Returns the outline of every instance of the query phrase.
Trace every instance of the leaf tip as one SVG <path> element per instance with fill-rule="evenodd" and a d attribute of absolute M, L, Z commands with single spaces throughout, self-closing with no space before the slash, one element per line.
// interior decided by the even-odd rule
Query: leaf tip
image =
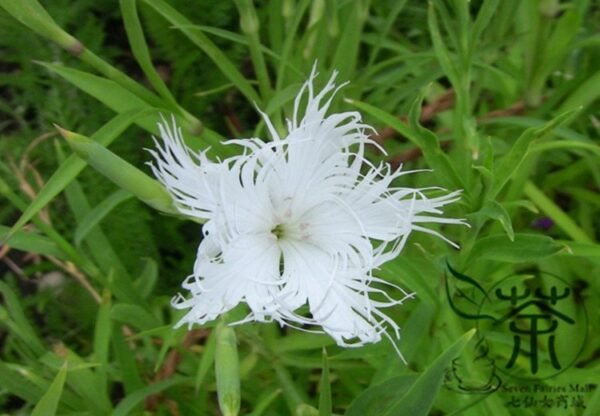
<path fill-rule="evenodd" d="M 53 123 L 53 125 L 61 135 L 64 138 L 68 140 L 72 137 L 74 133 L 67 130 L 55 123 Z"/>

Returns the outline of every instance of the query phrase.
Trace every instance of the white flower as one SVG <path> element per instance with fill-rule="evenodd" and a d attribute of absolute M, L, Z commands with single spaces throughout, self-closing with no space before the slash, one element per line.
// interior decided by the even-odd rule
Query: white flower
<path fill-rule="evenodd" d="M 315 69 L 295 99 L 293 117 L 288 122 L 288 136 L 280 138 L 267 116 L 263 115 L 273 141 L 251 139 L 229 141 L 245 149 L 242 155 L 217 162 L 209 160 L 204 152 L 194 153 L 184 145 L 180 129 L 163 121 L 159 126 L 162 144 L 155 140 L 153 172 L 169 191 L 181 213 L 205 222 L 193 272 L 182 284 L 188 296 L 180 295 L 173 300 L 174 307 L 190 310 L 178 324 L 203 324 L 230 310 L 244 301 L 251 311 L 245 321 L 275 321 L 292 326 L 318 325 L 342 346 L 357 346 L 379 341 L 388 328 L 399 338 L 399 327 L 380 310 L 398 304 L 413 296 L 400 288 L 373 276 L 372 271 L 399 254 L 413 229 L 440 236 L 437 232 L 422 227 L 424 223 L 460 224 L 461 220 L 438 217 L 443 206 L 459 199 L 459 191 L 435 198 L 426 198 L 422 190 L 392 186 L 393 181 L 410 172 L 392 171 L 388 165 L 373 166 L 364 158 L 364 146 L 371 142 L 365 132 L 373 128 L 362 123 L 359 112 L 347 112 L 325 116 L 336 90 L 335 73 L 320 93 L 315 93 L 313 85 Z M 395 299 L 380 287 L 387 287 L 402 295 L 400 299 Z M 302 100 L 308 101 L 301 118 Z M 298 311 L 307 304 L 308 312 Z"/>

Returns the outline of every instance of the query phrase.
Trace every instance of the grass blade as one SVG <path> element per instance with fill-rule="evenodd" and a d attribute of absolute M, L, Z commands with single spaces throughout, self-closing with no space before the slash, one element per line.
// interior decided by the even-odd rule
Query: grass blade
<path fill-rule="evenodd" d="M 85 216 L 78 225 L 75 232 L 75 242 L 77 246 L 83 241 L 91 230 L 97 225 L 117 206 L 123 202 L 133 197 L 131 193 L 123 189 L 120 189 L 102 201 Z"/>
<path fill-rule="evenodd" d="M 47 391 L 41 398 L 33 410 L 31 416 L 51 416 L 56 414 L 67 375 L 67 363 L 65 362 Z"/>
<path fill-rule="evenodd" d="M 494 185 L 490 191 L 489 198 L 494 199 L 506 184 L 526 158 L 530 151 L 530 146 L 533 141 L 540 138 L 565 122 L 578 112 L 578 110 L 572 110 L 558 116 L 541 127 L 536 127 L 525 130 L 512 146 L 509 151 L 497 164 L 494 170 L 495 176 Z"/>
<path fill-rule="evenodd" d="M 563 211 L 556 203 L 549 198 L 538 188 L 530 181 L 528 181 L 525 186 L 524 191 L 529 198 L 540 210 L 548 215 L 556 224 L 560 228 L 576 242 L 581 243 L 593 243 L 593 241 L 573 220 L 570 216 Z"/>
<path fill-rule="evenodd" d="M 11 229 L 11 234 L 19 230 L 28 222 L 55 197 L 66 188 L 71 181 L 75 179 L 80 172 L 84 169 L 87 163 L 77 156 L 73 155 L 63 162 L 47 182 Z M 155 112 L 155 110 L 148 110 L 136 110 L 122 113 L 116 116 L 91 136 L 91 139 L 98 141 L 102 146 L 107 146 L 111 143 L 136 120 L 140 118 Z"/>
<path fill-rule="evenodd" d="M 188 19 L 162 0 L 144 0 L 148 5 L 154 9 L 170 23 L 180 30 L 186 37 L 203 51 L 215 64 L 230 81 L 234 83 L 243 95 L 252 103 L 260 103 L 260 98 L 250 83 L 240 72 L 227 56 L 207 37 L 203 34 L 186 28 L 192 24 Z"/>
<path fill-rule="evenodd" d="M 126 396 L 115 408 L 111 416 L 127 416 L 133 414 L 138 414 L 133 412 L 137 405 L 141 403 L 146 398 L 151 395 L 159 393 L 169 388 L 185 382 L 189 379 L 179 376 L 175 376 L 166 380 L 158 382 L 142 388 Z"/>
<path fill-rule="evenodd" d="M 327 354 L 325 349 L 323 349 L 323 361 L 322 372 L 320 381 L 319 386 L 319 416 L 331 416 L 332 412 L 332 406 L 331 389 L 329 373 L 329 364 Z"/>
<path fill-rule="evenodd" d="M 66 259 L 65 255 L 52 240 L 42 235 L 33 232 L 19 231 L 11 231 L 11 228 L 0 225 L 0 240 L 2 244 L 18 250 L 34 253 L 36 253 L 47 256 L 52 256 L 61 259 Z"/>
<path fill-rule="evenodd" d="M 162 79 L 158 74 L 152 61 L 139 18 L 137 8 L 137 0 L 120 0 L 121 13 L 129 42 L 134 56 L 151 85 L 169 105 L 171 109 L 177 112 L 181 111 L 175 99 L 167 87 Z"/>
<path fill-rule="evenodd" d="M 204 351 L 203 351 L 195 378 L 195 390 L 198 391 L 208 372 L 210 370 L 215 359 L 216 341 L 216 332 L 213 330 L 207 339 L 206 338 Z"/>

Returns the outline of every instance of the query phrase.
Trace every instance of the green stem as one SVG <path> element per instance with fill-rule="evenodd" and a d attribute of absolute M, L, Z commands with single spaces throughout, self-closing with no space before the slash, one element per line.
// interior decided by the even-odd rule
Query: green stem
<path fill-rule="evenodd" d="M 240 16 L 240 25 L 249 42 L 250 53 L 262 98 L 262 103 L 256 103 L 266 105 L 272 93 L 271 83 L 269 77 L 268 71 L 262 50 L 262 47 L 259 36 L 259 31 L 260 25 L 254 5 L 252 0 L 235 0 Z"/>

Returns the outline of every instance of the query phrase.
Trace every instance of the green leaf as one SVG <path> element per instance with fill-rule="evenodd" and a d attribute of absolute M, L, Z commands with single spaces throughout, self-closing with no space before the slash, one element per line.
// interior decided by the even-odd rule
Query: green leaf
<path fill-rule="evenodd" d="M 495 201 L 487 201 L 481 209 L 475 213 L 468 215 L 477 218 L 488 218 L 497 221 L 501 224 L 510 240 L 513 241 L 514 239 L 514 231 L 512 226 L 512 222 L 509 214 L 505 208 L 499 203 Z"/>
<path fill-rule="evenodd" d="M 129 191 L 122 189 L 120 189 L 105 199 L 92 209 L 81 221 L 78 225 L 75 231 L 75 243 L 78 245 L 87 237 L 88 233 L 106 217 L 116 206 L 129 199 L 134 196 Z"/>
<path fill-rule="evenodd" d="M 247 37 L 250 50 L 250 55 L 254 68 L 254 72 L 257 77 L 261 94 L 263 99 L 262 104 L 268 102 L 272 93 L 271 82 L 263 53 L 263 48 L 260 41 L 260 24 L 255 7 L 252 0 L 234 0 L 240 16 L 240 27 L 242 31 Z"/>
<path fill-rule="evenodd" d="M 15 325 L 11 328 L 14 334 L 18 336 L 31 350 L 35 355 L 39 356 L 43 355 L 46 350 L 43 342 L 34 329 L 26 315 L 22 305 L 20 299 L 10 286 L 2 280 L 0 280 L 0 292 L 3 301 L 2 304 L 5 308 L 11 321 L 13 321 Z M 6 321 L 6 317 L 3 317 L 2 321 Z"/>
<path fill-rule="evenodd" d="M 369 58 L 367 68 L 372 68 L 375 61 L 385 41 L 386 41 L 390 31 L 394 25 L 398 17 L 406 5 L 407 0 L 400 0 L 394 2 L 391 9 L 385 18 L 385 22 L 378 32 L 378 36 L 374 45 L 369 52 Z"/>
<path fill-rule="evenodd" d="M 119 405 L 115 408 L 115 412 L 123 408 L 130 410 L 129 406 L 135 407 L 138 401 L 132 397 L 138 397 L 144 387 L 144 383 L 140 374 L 140 370 L 138 367 L 136 357 L 124 338 L 121 325 L 113 325 L 111 339 L 116 361 L 115 362 L 118 376 L 122 383 L 127 397 L 119 403 Z M 131 414 L 126 411 L 122 414 Z M 140 400 L 146 397 L 142 396 Z M 129 405 L 124 404 L 129 402 Z"/>
<path fill-rule="evenodd" d="M 579 150 L 589 151 L 596 154 L 598 156 L 600 156 L 600 146 L 593 143 L 569 140 L 562 140 L 560 141 L 555 141 L 540 143 L 535 143 L 530 146 L 530 152 L 534 153 L 537 152 L 542 152 L 550 150 L 564 149 L 565 150 L 574 151 L 574 153 L 582 153 Z"/>
<path fill-rule="evenodd" d="M 482 5 L 481 5 L 475 21 L 472 26 L 471 39 L 474 41 L 479 41 L 482 33 L 492 20 L 496 13 L 500 0 L 484 0 Z"/>
<path fill-rule="evenodd" d="M 530 181 L 525 184 L 524 191 L 528 198 L 543 212 L 551 218 L 556 224 L 560 228 L 575 241 L 581 243 L 593 243 L 593 241 L 575 222 L 568 214 L 564 212 L 561 208 Z"/>
<path fill-rule="evenodd" d="M 178 339 L 181 340 L 180 335 L 182 330 L 177 331 L 170 327 L 156 327 L 161 328 L 162 336 L 162 345 L 158 353 L 155 364 L 154 369 L 155 373 L 162 366 L 167 354 L 172 347 L 172 346 L 176 344 Z M 145 332 L 151 332 L 154 329 L 150 329 Z"/>
<path fill-rule="evenodd" d="M 268 114 L 272 114 L 276 111 L 281 109 L 286 104 L 289 102 L 292 102 L 297 95 L 300 88 L 299 84 L 294 83 L 276 92 L 270 100 L 265 110 L 264 111 Z"/>
<path fill-rule="evenodd" d="M 131 304 L 118 303 L 113 306 L 110 313 L 111 319 L 120 322 L 130 325 L 141 330 L 149 330 L 160 326 L 160 323 L 155 316 L 140 306 Z"/>
<path fill-rule="evenodd" d="M 370 387 L 359 395 L 352 403 L 345 416 L 394 416 L 404 414 L 414 416 L 427 416 L 431 408 L 443 381 L 446 369 L 450 364 L 461 352 L 475 333 L 475 329 L 472 329 L 459 338 L 455 343 L 442 352 L 424 372 L 418 375 L 408 374 L 392 378 L 380 384 Z"/>
<path fill-rule="evenodd" d="M 75 352 L 69 349 L 66 346 L 62 345 L 56 349 L 56 353 L 48 353 L 40 359 L 40 362 L 52 369 L 59 369 L 65 359 L 69 365 L 69 376 L 67 382 L 67 387 L 62 395 L 64 395 L 68 392 L 72 392 L 83 399 L 86 409 L 95 414 L 108 414 L 110 410 L 111 406 L 109 395 L 105 384 L 99 384 L 104 382 L 104 378 L 99 378 L 92 367 L 97 367 L 98 363 L 91 363 L 84 360 Z"/>
<path fill-rule="evenodd" d="M 540 127 L 529 128 L 523 132 L 511 147 L 509 152 L 503 158 L 499 160 L 494 169 L 495 181 L 493 186 L 489 194 L 489 199 L 494 199 L 518 169 L 530 152 L 530 146 L 533 141 L 540 138 L 568 120 L 576 114 L 579 110 L 571 110 L 560 115 L 551 120 L 544 125 Z"/>
<path fill-rule="evenodd" d="M 243 95 L 252 103 L 260 103 L 260 99 L 253 87 L 226 55 L 207 37 L 203 34 L 197 31 L 189 29 L 191 22 L 184 16 L 168 4 L 162 0 L 143 0 L 152 8 L 178 29 L 191 41 L 203 51 L 215 64 L 230 81 L 234 83 Z"/>
<path fill-rule="evenodd" d="M 17 1 L 11 0 L 0 0 L 0 7 L 33 31 L 57 43 L 62 47 L 74 54 L 81 53 L 83 46 L 79 41 L 61 29 L 47 11 L 41 5 L 37 0 L 21 0 Z"/>
<path fill-rule="evenodd" d="M 185 140 L 188 145 L 194 148 L 204 148 L 208 145 L 221 148 L 221 143 L 217 134 L 210 130 L 202 129 L 201 122 L 183 110 L 179 111 L 185 116 L 175 113 L 161 104 L 160 108 L 145 100 L 138 95 L 114 80 L 101 77 L 96 75 L 57 64 L 42 62 L 36 62 L 62 77 L 80 89 L 98 100 L 109 108 L 118 113 L 123 113 L 135 110 L 153 110 L 153 111 L 135 118 L 135 123 L 152 134 L 157 134 L 158 113 L 168 113 L 174 116 L 178 125 L 183 126 L 192 133 L 197 134 L 202 130 L 202 140 L 193 136 L 186 136 Z"/>
<path fill-rule="evenodd" d="M 0 225 L 0 241 L 3 244 L 15 249 L 38 254 L 55 257 L 63 260 L 67 257 L 52 240 L 42 235 L 33 232 L 19 231 L 14 232 L 8 227 Z"/>
<path fill-rule="evenodd" d="M 468 256 L 467 264 L 472 261 L 483 260 L 491 260 L 512 263 L 516 263 L 536 261 L 549 256 L 555 255 L 564 248 L 564 245 L 547 236 L 535 234 L 524 234 L 518 233 L 514 235 L 514 240 L 509 239 L 506 235 L 494 235 L 485 237 L 478 240 L 474 245 Z"/>
<path fill-rule="evenodd" d="M 559 112 L 572 110 L 573 109 L 580 108 L 584 109 L 588 107 L 600 97 L 600 70 L 591 75 L 590 77 L 586 78 L 584 82 L 571 92 L 569 96 L 564 100 L 559 109 Z"/>
<path fill-rule="evenodd" d="M 73 155 L 63 162 L 50 178 L 21 216 L 11 229 L 11 234 L 19 230 L 71 183 L 85 167 L 87 163 L 77 156 Z M 90 137 L 97 142 L 106 147 L 111 143 L 128 127 L 136 120 L 150 114 L 156 114 L 155 110 L 134 110 L 117 115 Z"/>
<path fill-rule="evenodd" d="M 110 242 L 100 227 L 96 227 L 90 231 L 88 238 L 85 241 L 91 256 L 103 273 L 95 277 L 102 286 L 110 289 L 118 300 L 128 303 L 141 304 L 142 300 L 133 286 L 131 276 L 122 263 L 121 260 L 113 248 Z M 65 190 L 65 194 L 67 202 L 73 213 L 77 222 L 81 221 L 91 210 L 88 200 L 77 180 L 74 180 Z"/>
<path fill-rule="evenodd" d="M 420 123 L 420 118 L 422 106 L 426 91 L 426 89 L 422 89 L 420 93 L 412 102 L 409 112 L 409 117 L 410 127 L 419 138 L 423 154 L 429 166 L 434 169 L 434 172 L 441 183 L 453 189 L 465 189 L 464 199 L 470 200 L 470 190 L 465 185 L 464 178 L 458 174 L 457 169 L 458 164 L 452 161 L 446 153 L 442 150 L 438 137 L 431 131 L 423 127 Z"/>
<path fill-rule="evenodd" d="M 150 258 L 146 258 L 144 267 L 140 275 L 134 283 L 134 285 L 139 294 L 143 298 L 147 298 L 151 293 L 158 280 L 158 267 L 157 262 Z"/>
<path fill-rule="evenodd" d="M 354 100 L 346 99 L 346 102 L 352 104 L 382 122 L 383 124 L 391 127 L 409 140 L 422 150 L 427 163 L 434 171 L 434 173 L 441 184 L 452 189 L 465 189 L 465 185 L 456 171 L 453 164 L 441 148 L 437 137 L 430 131 L 421 127 L 418 123 L 418 109 L 423 98 L 421 94 L 413 103 L 410 120 L 413 120 L 410 127 L 393 115 L 386 112 L 376 107 L 366 103 Z M 469 195 L 466 192 L 465 199 L 468 199 Z"/>
<path fill-rule="evenodd" d="M 212 331 L 207 339 L 206 339 L 204 348 L 198 367 L 195 378 L 195 389 L 197 393 L 198 391 L 215 360 L 216 340 L 216 332 Z"/>
<path fill-rule="evenodd" d="M 446 369 L 450 364 L 461 352 L 475 333 L 475 328 L 466 333 L 437 357 L 433 363 L 418 378 L 412 385 L 405 395 L 386 412 L 384 416 L 394 416 L 401 413 L 413 416 L 428 415 L 443 381 Z"/>
<path fill-rule="evenodd" d="M 404 374 L 406 375 L 397 376 L 389 379 L 384 382 L 368 388 L 358 395 L 347 410 L 345 416 L 376 416 L 383 415 L 386 410 L 389 409 L 398 398 L 405 394 L 418 378 L 418 374 Z"/>
<path fill-rule="evenodd" d="M 335 345 L 335 341 L 329 336 L 324 334 L 306 333 L 291 333 L 276 340 L 271 347 L 278 354 L 292 351 L 311 350 L 318 349 L 329 346 Z"/>
<path fill-rule="evenodd" d="M 61 368 L 47 391 L 41 398 L 31 413 L 32 416 L 51 416 L 56 414 L 62 393 L 67 374 L 67 362 L 65 362 Z"/>
<path fill-rule="evenodd" d="M 365 20 L 366 14 L 364 9 L 365 5 L 361 2 L 349 3 L 346 7 L 348 14 L 342 17 L 346 20 L 342 26 L 342 31 L 335 43 L 335 51 L 331 63 L 331 67 L 337 69 L 339 72 L 340 79 L 345 80 L 353 78 L 359 54 L 359 50 L 361 42 L 361 37 Z"/>
<path fill-rule="evenodd" d="M 332 412 L 332 406 L 331 389 L 329 373 L 329 364 L 326 350 L 324 347 L 322 352 L 323 358 L 322 372 L 320 381 L 319 386 L 319 416 L 331 416 Z"/>
<path fill-rule="evenodd" d="M 374 106 L 360 101 L 346 98 L 345 101 L 350 104 L 355 106 L 383 123 L 384 125 L 388 125 L 405 137 L 418 147 L 423 148 L 424 146 L 419 136 L 406 124 L 393 115 Z"/>
<path fill-rule="evenodd" d="M 457 85 L 460 78 L 458 70 L 451 56 L 450 52 L 446 46 L 442 37 L 437 19 L 434 2 L 429 2 L 428 13 L 428 23 L 429 31 L 432 41 L 434 51 L 442 69 L 449 78 L 453 85 Z"/>
<path fill-rule="evenodd" d="M 147 386 L 139 389 L 134 392 L 129 394 L 122 400 L 118 404 L 114 409 L 112 416 L 126 416 L 139 413 L 134 412 L 134 410 L 138 404 L 142 403 L 142 401 L 151 395 L 157 394 L 169 388 L 185 382 L 189 379 L 181 376 L 173 376 L 170 378 Z"/>
<path fill-rule="evenodd" d="M 158 74 L 152 61 L 139 18 L 137 8 L 137 0 L 120 0 L 121 14 L 126 32 L 132 52 L 141 69 L 152 86 L 169 105 L 175 110 L 179 110 L 178 104 L 160 76 Z"/>
<path fill-rule="evenodd" d="M 40 399 L 44 390 L 47 389 L 47 383 L 43 383 L 45 387 L 43 387 L 31 381 L 30 377 L 26 377 L 26 371 L 31 372 L 29 368 L 18 366 L 10 365 L 0 360 L 0 384 L 3 390 L 8 392 L 30 403 L 37 403 Z"/>
<path fill-rule="evenodd" d="M 282 12 L 284 18 L 279 20 L 285 20 L 286 27 L 283 39 L 281 50 L 281 58 L 276 73 L 276 90 L 279 91 L 283 89 L 283 87 L 289 84 L 286 71 L 290 66 L 287 62 L 294 61 L 293 57 L 295 52 L 294 48 L 297 44 L 298 33 L 301 31 L 300 26 L 301 22 L 304 21 L 306 11 L 311 1 L 309 0 L 302 0 L 297 3 L 286 0 L 283 5 Z M 281 41 L 278 37 L 277 42 Z M 275 5 L 277 2 L 273 2 Z"/>
<path fill-rule="evenodd" d="M 111 302 L 111 293 L 106 289 L 103 294 L 101 303 L 97 314 L 94 335 L 93 345 L 94 359 L 100 364 L 97 375 L 98 377 L 98 385 L 104 390 L 103 394 L 108 397 L 107 386 L 107 375 L 109 360 L 109 351 L 111 336 L 112 323 L 110 313 L 112 307 Z"/>
<path fill-rule="evenodd" d="M 118 113 L 123 113 L 144 110 L 154 110 L 154 116 L 149 111 L 143 115 L 139 115 L 135 120 L 136 123 L 151 133 L 157 133 L 156 125 L 157 121 L 158 110 L 153 107 L 137 96 L 114 81 L 86 72 L 63 66 L 58 64 L 39 62 L 38 63 L 54 73 L 59 75 L 83 91 L 95 98 L 114 111 Z M 180 125 L 183 122 L 179 120 Z"/>
<path fill-rule="evenodd" d="M 50 225 L 46 223 L 39 218 L 34 217 L 32 220 L 36 227 L 53 241 L 69 258 L 72 261 L 86 273 L 97 278 L 98 276 L 98 270 L 83 253 L 78 252 L 75 248 Z M 0 176 L 0 193 L 4 196 L 16 207 L 22 211 L 26 210 L 27 203 L 7 186 Z"/>
<path fill-rule="evenodd" d="M 600 412 L 600 388 L 596 387 L 594 392 L 591 396 L 586 404 L 588 405 L 585 410 L 582 414 L 582 416 L 597 416 Z"/>
<path fill-rule="evenodd" d="M 259 398 L 255 405 L 253 412 L 248 416 L 262 416 L 266 411 L 269 407 L 281 393 L 281 389 L 273 389 L 270 393 L 265 395 L 261 398 Z"/>
<path fill-rule="evenodd" d="M 146 88 L 139 84 L 131 78 L 93 53 L 78 41 L 60 28 L 42 6 L 35 0 L 25 0 L 16 2 L 11 0 L 1 0 L 0 4 L 15 17 L 34 31 L 54 42 L 64 48 L 91 67 L 108 78 L 113 80 L 127 90 L 149 103 L 156 106 L 161 106 L 161 100 Z M 192 119 L 188 127 L 192 132 L 197 126 L 198 120 Z"/>
<path fill-rule="evenodd" d="M 571 241 L 565 240 L 561 240 L 558 242 L 564 244 L 564 250 L 557 254 L 564 255 L 569 255 L 588 258 L 595 257 L 600 257 L 600 244 L 583 243 L 579 243 Z"/>
<path fill-rule="evenodd" d="M 542 55 L 536 63 L 532 84 L 541 90 L 546 79 L 552 71 L 555 71 L 561 62 L 570 51 L 571 43 L 579 30 L 581 18 L 578 12 L 573 9 L 569 9 L 559 19 L 550 35 L 545 39 L 543 51 Z"/>

